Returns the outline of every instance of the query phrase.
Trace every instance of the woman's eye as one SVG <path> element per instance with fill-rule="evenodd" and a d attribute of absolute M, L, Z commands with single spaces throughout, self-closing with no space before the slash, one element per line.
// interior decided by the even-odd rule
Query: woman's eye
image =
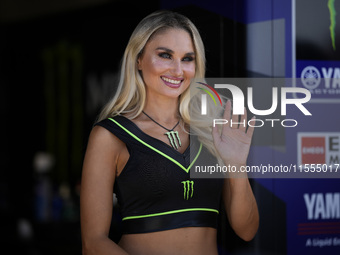
<path fill-rule="evenodd" d="M 186 61 L 189 62 L 194 60 L 194 58 L 192 57 L 186 57 L 182 59 L 184 60 L 182 61 Z"/>
<path fill-rule="evenodd" d="M 166 53 L 161 53 L 159 55 L 161 58 L 165 58 L 170 59 L 171 58 L 170 54 Z"/>

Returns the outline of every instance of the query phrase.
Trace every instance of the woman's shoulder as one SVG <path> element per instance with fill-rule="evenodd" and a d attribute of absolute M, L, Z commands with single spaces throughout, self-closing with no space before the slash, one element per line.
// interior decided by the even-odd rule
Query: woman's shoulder
<path fill-rule="evenodd" d="M 101 126 L 107 129 L 109 128 L 107 127 L 113 127 L 117 125 L 117 123 L 124 121 L 125 117 L 121 115 L 117 115 L 117 116 L 105 118 L 98 121 L 93 125 L 96 126 Z"/>
<path fill-rule="evenodd" d="M 96 123 L 95 123 L 94 127 L 100 126 L 101 127 L 107 130 L 116 136 L 120 137 L 120 134 L 122 130 L 125 127 L 129 125 L 128 120 L 123 116 L 119 116 L 112 117 L 101 120 Z"/>
<path fill-rule="evenodd" d="M 111 124 L 108 120 L 108 119 L 96 123 L 90 132 L 89 143 L 90 144 L 96 147 L 104 147 L 110 151 L 118 151 L 124 147 L 125 145 L 113 131 L 112 133 L 112 128 L 109 128 Z"/>

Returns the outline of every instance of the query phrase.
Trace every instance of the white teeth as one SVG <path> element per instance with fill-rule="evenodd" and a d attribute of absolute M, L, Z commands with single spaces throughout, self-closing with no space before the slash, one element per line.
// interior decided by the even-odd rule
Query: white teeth
<path fill-rule="evenodd" d="M 182 81 L 180 80 L 173 80 L 165 77 L 161 77 L 164 81 L 174 84 L 178 84 Z"/>

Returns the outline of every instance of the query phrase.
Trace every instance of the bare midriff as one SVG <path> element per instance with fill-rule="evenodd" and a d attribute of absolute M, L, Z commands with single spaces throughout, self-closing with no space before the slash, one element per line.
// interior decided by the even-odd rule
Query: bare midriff
<path fill-rule="evenodd" d="M 133 255 L 207 255 L 205 254 L 213 255 L 218 255 L 217 246 L 216 233 L 217 233 L 216 229 L 208 227 L 187 227 L 176 229 L 149 233 L 137 234 L 127 234 L 123 235 L 119 243 L 119 244 L 128 254 Z"/>

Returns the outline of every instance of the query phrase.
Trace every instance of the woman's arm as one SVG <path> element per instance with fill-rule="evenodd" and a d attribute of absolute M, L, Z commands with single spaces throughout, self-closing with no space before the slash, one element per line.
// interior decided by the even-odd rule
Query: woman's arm
<path fill-rule="evenodd" d="M 233 125 L 223 125 L 221 133 L 216 126 L 213 129 L 214 144 L 222 159 L 225 165 L 235 166 L 238 171 L 234 173 L 229 174 L 225 180 L 223 190 L 223 199 L 230 224 L 236 233 L 238 235 L 243 239 L 249 241 L 254 237 L 257 231 L 259 223 L 259 215 L 256 201 L 247 176 L 247 173 L 243 173 L 241 167 L 245 167 L 249 152 L 252 136 L 254 131 L 254 127 L 246 127 L 247 119 L 246 110 L 244 115 L 240 116 L 236 115 L 231 116 L 231 102 L 227 101 L 224 113 L 224 119 L 228 120 L 228 123 L 233 123 Z"/>
<path fill-rule="evenodd" d="M 259 224 L 259 215 L 256 201 L 251 188 L 248 178 L 227 178 L 224 183 L 223 192 L 223 199 L 229 222 L 231 226 L 237 235 L 246 241 L 250 241 L 255 235 L 257 231 Z"/>
<path fill-rule="evenodd" d="M 84 255 L 95 255 L 118 254 L 124 255 L 128 254 L 108 237 L 111 223 L 113 202 L 113 189 L 120 152 L 125 144 L 107 130 L 99 126 L 95 126 L 91 132 L 85 156 L 82 173 L 80 201 L 81 219 L 82 250 Z"/>

